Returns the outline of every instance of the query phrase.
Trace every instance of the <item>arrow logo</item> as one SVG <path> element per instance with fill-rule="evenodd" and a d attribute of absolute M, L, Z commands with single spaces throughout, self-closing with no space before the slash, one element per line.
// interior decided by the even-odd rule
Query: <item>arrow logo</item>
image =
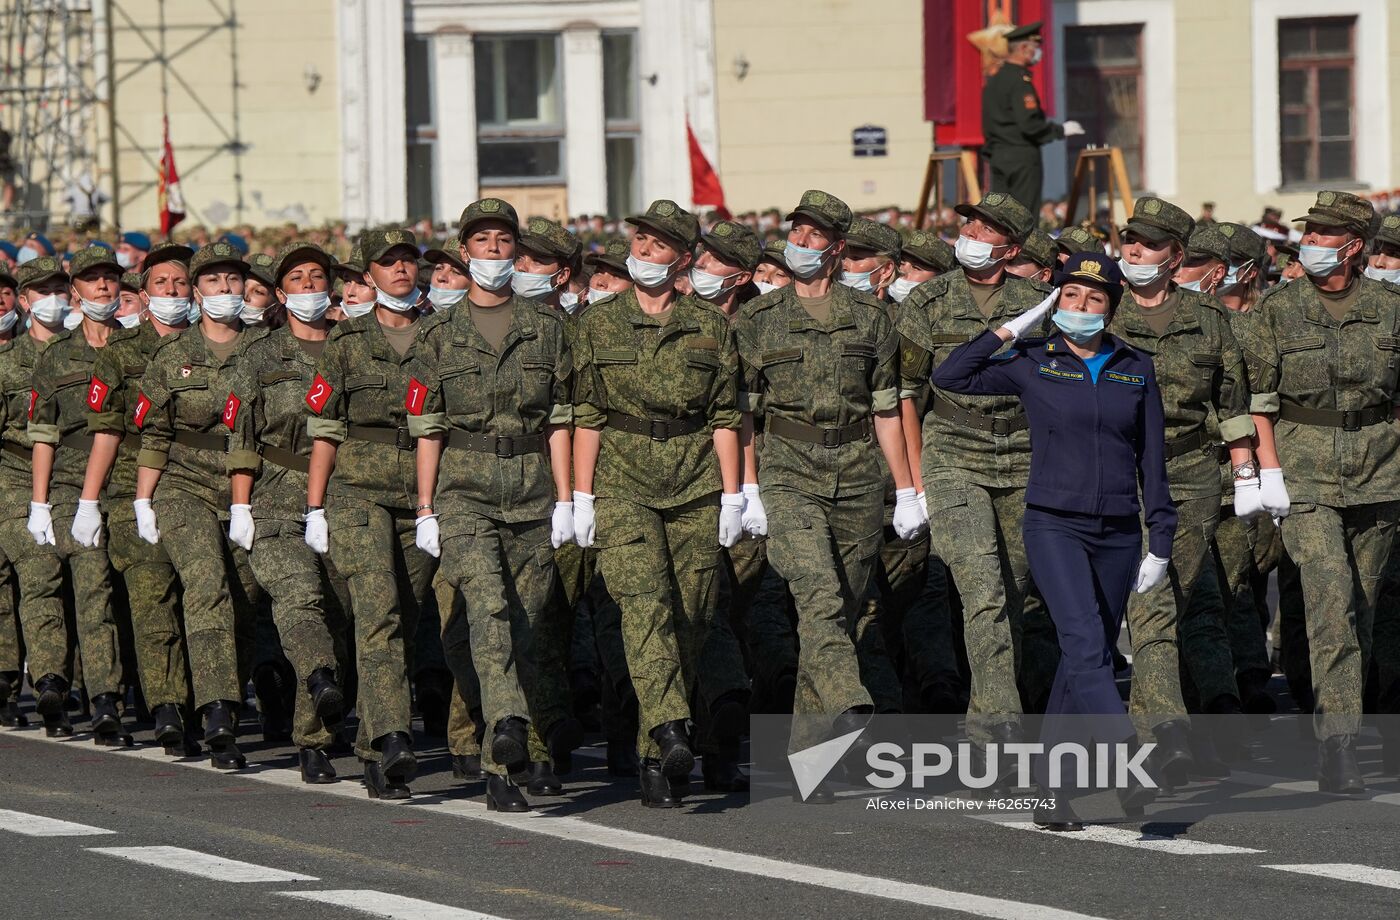
<path fill-rule="evenodd" d="M 826 777 L 835 766 L 846 754 L 865 729 L 861 728 L 847 734 L 840 736 L 788 755 L 789 762 L 801 797 L 805 801 L 811 793 Z"/>

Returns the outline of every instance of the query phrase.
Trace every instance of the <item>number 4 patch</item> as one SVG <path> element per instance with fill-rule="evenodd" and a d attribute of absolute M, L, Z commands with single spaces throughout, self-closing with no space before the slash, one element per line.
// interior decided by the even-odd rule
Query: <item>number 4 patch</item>
<path fill-rule="evenodd" d="M 234 393 L 230 392 L 223 411 L 222 421 L 231 431 L 235 425 L 241 402 Z"/>
<path fill-rule="evenodd" d="M 317 374 L 305 398 L 307 405 L 318 415 L 322 412 L 332 394 L 332 388 L 322 376 Z"/>
<path fill-rule="evenodd" d="M 140 393 L 134 410 L 133 417 L 134 423 L 138 429 L 142 428 L 147 415 L 153 404 L 144 393 Z"/>
<path fill-rule="evenodd" d="M 428 391 L 426 386 L 415 378 L 410 378 L 405 404 L 408 414 L 419 417 L 423 411 L 425 398 Z"/>
<path fill-rule="evenodd" d="M 94 412 L 101 412 L 110 389 L 108 385 L 95 376 L 91 378 L 87 402 L 89 409 Z"/>

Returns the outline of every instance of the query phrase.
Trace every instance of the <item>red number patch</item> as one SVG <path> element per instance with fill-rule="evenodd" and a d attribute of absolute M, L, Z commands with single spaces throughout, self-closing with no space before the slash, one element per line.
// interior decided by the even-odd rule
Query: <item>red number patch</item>
<path fill-rule="evenodd" d="M 140 393 L 135 408 L 133 415 L 133 421 L 138 429 L 142 428 L 147 415 L 153 404 L 144 393 Z"/>
<path fill-rule="evenodd" d="M 405 404 L 408 414 L 418 416 L 422 414 L 426 395 L 428 391 L 426 386 L 415 378 L 410 378 Z"/>
<path fill-rule="evenodd" d="M 27 416 L 29 420 L 32 420 L 37 403 L 38 397 L 37 389 L 31 389 L 29 400 Z"/>
<path fill-rule="evenodd" d="M 315 413 L 320 414 L 331 397 L 332 389 L 322 376 L 317 374 L 313 381 L 312 385 L 305 398 L 305 402 Z"/>
<path fill-rule="evenodd" d="M 223 423 L 231 430 L 234 428 L 241 402 L 234 393 L 230 392 L 223 411 Z"/>
<path fill-rule="evenodd" d="M 95 376 L 91 378 L 87 402 L 89 409 L 94 412 L 101 412 L 110 389 L 105 383 Z"/>

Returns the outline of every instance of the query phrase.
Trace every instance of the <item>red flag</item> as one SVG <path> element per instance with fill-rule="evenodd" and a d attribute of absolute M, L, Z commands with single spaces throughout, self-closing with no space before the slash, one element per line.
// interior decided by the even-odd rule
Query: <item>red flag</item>
<path fill-rule="evenodd" d="M 686 124 L 692 180 L 692 201 L 695 206 L 706 205 L 712 207 L 722 219 L 730 219 L 731 215 L 725 204 L 724 195 L 719 177 L 705 155 L 687 117 Z"/>
<path fill-rule="evenodd" d="M 158 181 L 158 200 L 160 211 L 160 224 L 162 234 L 168 237 L 175 226 L 185 218 L 184 204 L 180 188 L 178 173 L 175 164 L 169 129 L 168 115 L 164 119 L 163 150 L 160 165 L 160 173 Z"/>

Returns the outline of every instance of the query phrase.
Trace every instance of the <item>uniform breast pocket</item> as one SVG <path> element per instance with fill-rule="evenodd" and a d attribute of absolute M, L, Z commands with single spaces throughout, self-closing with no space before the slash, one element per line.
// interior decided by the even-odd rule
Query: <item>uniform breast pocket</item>
<path fill-rule="evenodd" d="M 717 348 L 699 348 L 691 347 L 686 349 L 685 356 L 689 384 L 689 405 L 692 410 L 704 409 L 721 368 Z"/>
<path fill-rule="evenodd" d="M 548 406 L 550 404 L 555 368 L 551 362 L 538 359 L 521 359 L 521 396 L 524 403 Z"/>
<path fill-rule="evenodd" d="M 607 392 L 625 393 L 635 390 L 637 385 L 633 379 L 639 360 L 637 350 L 628 348 L 595 348 L 593 354 L 593 362 Z"/>
<path fill-rule="evenodd" d="M 1374 340 L 1376 351 L 1378 356 L 1377 361 L 1378 378 L 1382 383 L 1384 388 L 1392 392 L 1396 390 L 1397 376 L 1397 369 L 1400 369 L 1400 337 L 1392 335 L 1377 335 Z"/>
<path fill-rule="evenodd" d="M 212 381 L 211 376 L 196 370 L 187 378 L 177 378 L 169 382 L 170 401 L 177 419 L 193 428 L 201 428 L 207 425 L 211 419 L 221 417 L 225 402 L 225 398 L 216 399 L 211 389 Z"/>
<path fill-rule="evenodd" d="M 1286 395 L 1302 395 L 1323 392 L 1331 387 L 1331 378 L 1325 340 L 1321 335 L 1286 338 L 1279 342 L 1280 364 L 1279 393 Z"/>
<path fill-rule="evenodd" d="M 869 391 L 869 378 L 876 359 L 876 350 L 873 344 L 862 342 L 846 343 L 840 347 L 841 386 L 844 394 L 848 396 L 861 396 Z"/>
<path fill-rule="evenodd" d="M 482 387 L 480 365 L 475 362 L 462 362 L 438 366 L 438 375 L 446 408 L 450 412 L 474 411 L 479 405 Z"/>
<path fill-rule="evenodd" d="M 1190 378 L 1192 399 L 1196 401 L 1208 401 L 1222 372 L 1223 362 L 1221 355 L 1207 352 L 1199 352 L 1190 354 Z"/>
<path fill-rule="evenodd" d="M 805 354 L 800 346 L 765 351 L 760 356 L 759 362 L 769 401 L 776 403 L 792 403 L 800 401 L 805 390 L 803 378 L 804 374 Z"/>

